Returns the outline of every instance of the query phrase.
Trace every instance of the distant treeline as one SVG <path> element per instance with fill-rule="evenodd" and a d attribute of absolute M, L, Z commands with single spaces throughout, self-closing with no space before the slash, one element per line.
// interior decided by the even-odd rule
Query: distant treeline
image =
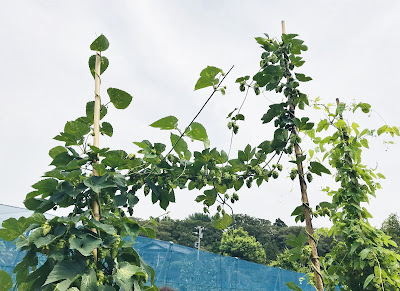
<path fill-rule="evenodd" d="M 162 219 L 156 219 L 157 227 L 148 221 L 139 219 L 134 219 L 140 223 L 153 228 L 156 232 L 156 238 L 165 241 L 171 241 L 174 243 L 190 247 L 194 247 L 195 243 L 198 239 L 195 233 L 195 226 L 202 226 L 205 228 L 201 242 L 201 249 L 218 254 L 222 253 L 220 247 L 223 231 L 217 229 L 212 226 L 212 220 L 210 216 L 200 213 L 195 213 L 182 220 L 175 220 L 167 217 Z M 255 237 L 258 242 L 262 245 L 266 255 L 266 259 L 265 263 L 269 264 L 276 259 L 279 254 L 284 252 L 289 247 L 285 242 L 290 234 L 298 236 L 300 232 L 306 232 L 303 226 L 287 226 L 282 220 L 278 218 L 273 223 L 269 220 L 252 217 L 244 214 L 233 214 L 233 222 L 230 228 L 237 229 L 241 227 L 251 236 Z M 321 256 L 330 251 L 331 238 L 321 237 L 318 242 L 318 251 Z"/>

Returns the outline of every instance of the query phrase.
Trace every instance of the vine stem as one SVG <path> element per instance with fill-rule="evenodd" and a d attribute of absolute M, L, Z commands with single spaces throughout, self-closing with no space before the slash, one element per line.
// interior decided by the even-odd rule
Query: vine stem
<path fill-rule="evenodd" d="M 307 190 L 307 186 L 304 177 L 304 170 L 302 162 L 298 158 L 302 157 L 302 152 L 299 145 L 296 141 L 294 145 L 295 154 L 297 162 L 298 173 L 301 192 L 302 202 L 306 225 L 306 231 L 308 235 L 308 242 L 311 247 L 311 258 L 312 266 L 314 271 L 316 288 L 319 291 L 324 291 L 322 276 L 320 268 L 320 264 L 319 259 L 312 223 L 311 211 L 309 206 L 309 202 Z M 289 96 L 289 110 L 294 118 L 295 108 L 292 96 Z M 295 126 L 293 126 L 292 133 L 297 136 L 299 135 L 299 129 Z M 286 34 L 285 20 L 281 22 L 282 28 L 282 34 Z M 289 76 L 287 76 L 287 81 L 289 84 Z M 287 67 L 288 65 L 287 61 L 286 63 Z"/>
<path fill-rule="evenodd" d="M 101 107 L 100 88 L 101 81 L 100 76 L 101 56 L 101 52 L 97 51 L 96 53 L 95 68 L 95 94 L 94 117 L 94 121 L 93 128 L 94 126 L 93 132 L 94 130 L 93 145 L 98 148 L 99 148 L 100 124 L 100 111 Z M 99 204 L 96 197 L 92 197 L 92 211 L 94 219 L 98 221 L 100 220 L 100 209 Z M 97 260 L 97 249 L 93 250 L 94 259 Z M 93 176 L 98 176 L 97 172 L 93 167 Z M 94 228 L 92 230 L 95 234 L 98 231 Z M 97 159 L 94 163 L 98 163 Z"/>
<path fill-rule="evenodd" d="M 201 108 L 194 117 L 189 124 L 181 134 L 174 144 L 173 143 L 172 147 L 166 155 L 161 159 L 160 163 L 164 161 L 167 157 L 174 149 L 175 147 L 178 143 L 183 137 L 185 135 L 189 128 L 192 124 L 197 118 L 200 114 L 207 104 L 218 90 L 220 86 L 227 76 L 232 70 L 234 68 L 234 64 L 229 70 L 222 78 L 218 84 L 213 89 L 213 91 Z M 156 168 L 155 166 L 151 171 L 146 177 L 145 180 L 147 180 L 151 174 L 153 174 Z"/>

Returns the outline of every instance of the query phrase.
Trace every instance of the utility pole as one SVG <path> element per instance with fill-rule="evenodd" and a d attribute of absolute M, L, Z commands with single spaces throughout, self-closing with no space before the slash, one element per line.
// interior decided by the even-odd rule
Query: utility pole
<path fill-rule="evenodd" d="M 203 230 L 205 230 L 205 228 L 201 226 L 197 226 L 194 228 L 198 231 L 192 233 L 194 233 L 194 234 L 198 235 L 198 240 L 199 241 L 195 242 L 195 248 L 197 248 L 197 260 L 199 260 L 199 253 L 201 244 L 201 240 L 203 237 Z"/>

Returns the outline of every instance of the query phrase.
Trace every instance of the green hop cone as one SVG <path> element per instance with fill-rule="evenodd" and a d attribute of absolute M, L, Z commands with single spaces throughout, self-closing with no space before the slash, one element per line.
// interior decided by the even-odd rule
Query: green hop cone
<path fill-rule="evenodd" d="M 296 178 L 297 174 L 297 169 L 293 169 L 290 173 L 290 177 L 292 181 L 293 180 Z"/>
<path fill-rule="evenodd" d="M 239 125 L 238 127 L 235 123 L 233 126 L 233 130 L 234 134 L 237 134 L 239 129 Z"/>
<path fill-rule="evenodd" d="M 42 226 L 42 232 L 43 236 L 45 236 L 50 232 L 51 228 L 50 224 L 46 221 Z"/>
<path fill-rule="evenodd" d="M 251 188 L 253 179 L 251 177 L 247 180 L 246 181 L 246 186 L 249 188 Z"/>

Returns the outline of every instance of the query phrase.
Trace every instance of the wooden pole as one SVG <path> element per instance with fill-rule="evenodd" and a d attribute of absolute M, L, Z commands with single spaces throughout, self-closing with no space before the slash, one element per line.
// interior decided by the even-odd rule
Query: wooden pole
<path fill-rule="evenodd" d="M 94 117 L 94 130 L 93 145 L 99 149 L 100 122 L 100 110 L 101 106 L 100 89 L 101 80 L 100 79 L 101 54 L 99 51 L 98 51 L 96 52 L 95 69 L 95 94 Z M 97 197 L 93 197 L 92 206 L 93 217 L 98 221 L 100 220 L 100 211 L 98 202 Z M 95 260 L 97 260 L 97 249 L 94 249 L 93 252 Z M 97 170 L 93 169 L 93 175 L 98 176 Z M 91 230 L 96 233 L 97 233 L 95 228 Z M 95 162 L 98 163 L 98 161 Z"/>
<path fill-rule="evenodd" d="M 308 242 L 311 247 L 311 258 L 312 264 L 314 271 L 316 288 L 318 291 L 322 291 L 324 290 L 323 286 L 322 275 L 321 275 L 319 258 L 312 224 L 311 212 L 309 207 L 309 203 L 307 190 L 307 186 L 304 178 L 304 174 L 303 165 L 301 161 L 297 163 L 297 167 L 299 176 L 299 180 L 301 192 L 301 199 L 305 218 L 306 226 L 306 231 L 308 235 Z M 298 161 L 302 155 L 301 149 L 297 142 L 295 142 L 294 147 L 296 159 Z M 289 109 L 291 113 L 292 117 L 294 117 L 295 109 L 294 103 L 290 102 Z M 299 131 L 297 127 L 293 126 L 292 134 L 299 136 Z M 283 21 L 281 22 L 282 28 L 282 34 L 286 34 L 285 22 Z M 293 98 L 289 95 L 289 101 Z M 287 82 L 289 82 L 289 77 L 287 77 Z"/>

